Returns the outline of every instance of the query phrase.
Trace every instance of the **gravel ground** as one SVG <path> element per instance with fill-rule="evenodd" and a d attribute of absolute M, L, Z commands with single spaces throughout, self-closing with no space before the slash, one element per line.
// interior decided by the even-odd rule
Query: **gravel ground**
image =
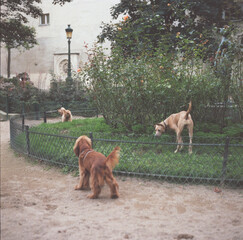
<path fill-rule="evenodd" d="M 52 239 L 61 240 L 91 239 L 108 240 L 134 239 L 143 240 L 165 240 L 182 239 L 205 240 L 243 240 L 243 189 L 222 189 L 216 194 L 214 186 L 169 184 L 164 182 L 125 177 L 116 177 L 120 188 L 120 198 L 114 200 L 109 198 L 109 190 L 107 186 L 104 187 L 99 199 L 91 200 L 87 198 L 89 191 L 75 191 L 74 187 L 78 182 L 78 178 L 71 175 L 63 175 L 59 169 L 36 163 L 17 154 L 9 146 L 9 122 L 1 122 L 1 240 L 8 240 L 48 240 Z"/>

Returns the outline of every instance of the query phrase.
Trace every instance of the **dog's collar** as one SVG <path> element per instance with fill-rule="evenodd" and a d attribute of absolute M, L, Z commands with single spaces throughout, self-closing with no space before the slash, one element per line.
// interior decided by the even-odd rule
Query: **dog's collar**
<path fill-rule="evenodd" d="M 86 152 L 83 158 L 83 162 L 89 153 L 94 151 L 95 150 L 90 150 Z M 79 156 L 80 158 L 81 154 L 83 154 L 85 150 L 81 152 Z"/>
<path fill-rule="evenodd" d="M 165 129 L 167 128 L 167 123 L 166 125 L 165 121 L 163 121 Z"/>

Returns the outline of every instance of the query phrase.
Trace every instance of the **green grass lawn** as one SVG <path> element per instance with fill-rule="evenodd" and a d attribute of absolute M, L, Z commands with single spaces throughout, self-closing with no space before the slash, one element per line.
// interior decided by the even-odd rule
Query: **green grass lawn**
<path fill-rule="evenodd" d="M 175 155 L 174 150 L 176 149 L 175 140 L 175 134 L 166 134 L 159 138 L 155 138 L 152 133 L 149 135 L 136 135 L 132 133 L 123 133 L 118 129 L 113 129 L 105 123 L 104 118 L 92 118 L 88 119 L 81 119 L 70 122 L 41 124 L 41 125 L 30 128 L 30 132 L 29 136 L 30 142 L 30 155 L 42 159 L 47 160 L 51 163 L 60 165 L 68 169 L 77 169 L 78 165 L 78 159 L 73 152 L 74 140 L 81 135 L 88 135 L 93 132 L 93 148 L 97 151 L 101 152 L 107 156 L 115 146 L 119 145 L 121 148 L 121 156 L 119 164 L 115 168 L 116 171 L 148 174 L 183 178 L 208 179 L 220 179 L 222 174 L 222 164 L 224 160 L 225 144 L 225 136 L 219 137 L 218 134 L 206 138 L 196 134 L 193 140 L 196 144 L 193 148 L 193 154 L 188 155 L 188 146 L 184 146 L 183 150 Z M 242 179 L 243 175 L 243 147 L 239 145 L 229 147 L 226 175 L 227 179 Z M 20 147 L 26 148 L 26 138 L 24 133 L 18 136 L 17 140 Z M 183 142 L 188 143 L 186 135 Z M 215 146 L 207 145 L 210 143 L 216 144 Z"/>

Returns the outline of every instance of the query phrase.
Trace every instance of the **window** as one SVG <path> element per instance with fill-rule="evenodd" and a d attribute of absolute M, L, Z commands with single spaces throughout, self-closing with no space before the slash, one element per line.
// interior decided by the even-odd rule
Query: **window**
<path fill-rule="evenodd" d="M 40 16 L 40 25 L 49 25 L 49 21 L 50 17 L 49 19 L 49 14 L 44 14 Z"/>

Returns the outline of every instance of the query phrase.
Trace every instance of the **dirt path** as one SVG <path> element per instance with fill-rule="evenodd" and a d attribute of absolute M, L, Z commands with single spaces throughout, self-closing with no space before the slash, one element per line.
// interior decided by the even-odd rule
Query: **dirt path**
<path fill-rule="evenodd" d="M 74 186 L 78 183 L 78 178 L 68 175 L 63 175 L 60 170 L 43 165 L 35 164 L 15 154 L 9 145 L 9 122 L 1 122 L 1 240 L 49 240 L 53 239 L 60 240 L 77 240 L 82 239 L 89 240 L 120 240 L 124 239 L 155 240 L 191 239 L 196 240 L 243 240 L 243 190 L 222 189 L 222 193 L 214 193 L 214 186 L 178 185 L 125 177 L 116 177 L 120 187 L 120 198 L 115 200 L 109 198 L 109 191 L 106 185 L 102 191 L 101 196 L 98 200 L 92 200 L 85 198 L 89 191 L 74 191 Z"/>

